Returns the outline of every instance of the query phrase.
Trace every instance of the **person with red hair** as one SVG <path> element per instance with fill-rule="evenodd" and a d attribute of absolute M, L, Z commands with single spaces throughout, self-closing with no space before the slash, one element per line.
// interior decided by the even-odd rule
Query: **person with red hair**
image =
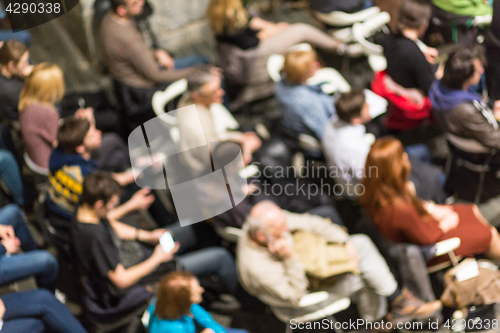
<path fill-rule="evenodd" d="M 366 178 L 362 181 L 366 191 L 359 199 L 362 206 L 367 209 L 376 226 L 383 235 L 392 241 L 410 243 L 420 245 L 431 245 L 450 238 L 457 237 L 461 239 L 461 246 L 455 251 L 455 255 L 469 256 L 480 254 L 486 254 L 491 259 L 500 261 L 500 236 L 497 230 L 484 219 L 476 205 L 470 204 L 438 205 L 418 199 L 415 195 L 414 189 L 409 184 L 408 179 L 411 169 L 411 165 L 400 141 L 392 138 L 384 138 L 376 141 L 369 152 L 365 166 Z"/>

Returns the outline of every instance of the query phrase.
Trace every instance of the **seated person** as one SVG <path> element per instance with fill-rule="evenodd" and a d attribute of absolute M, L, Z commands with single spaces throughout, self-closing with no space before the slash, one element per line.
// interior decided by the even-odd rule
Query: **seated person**
<path fill-rule="evenodd" d="M 484 61 L 481 49 L 477 48 L 461 48 L 451 53 L 445 65 L 443 77 L 432 85 L 429 96 L 433 106 L 433 114 L 440 127 L 446 132 L 467 140 L 471 149 L 478 145 L 488 149 L 500 149 L 500 131 L 496 119 L 500 114 L 500 102 L 496 101 L 493 112 L 483 103 L 480 95 L 474 92 L 470 88 L 479 82 L 484 71 L 483 65 Z"/>
<path fill-rule="evenodd" d="M 179 150 L 184 152 L 181 156 L 181 160 L 183 164 L 190 168 L 194 176 L 200 174 L 210 163 L 209 156 L 197 150 L 186 151 L 196 143 L 206 141 L 210 149 L 215 149 L 209 145 L 213 142 L 232 141 L 241 144 L 244 159 L 247 164 L 252 160 L 252 153 L 256 151 L 261 145 L 261 141 L 255 132 L 245 132 L 245 133 L 218 128 L 212 114 L 210 109 L 213 104 L 221 104 L 224 95 L 224 91 L 221 87 L 221 77 L 215 70 L 208 67 L 194 69 L 188 76 L 188 92 L 184 94 L 179 103 L 178 108 L 194 104 L 199 118 L 199 122 L 193 122 L 189 113 L 181 112 L 177 114 L 180 137 Z M 203 128 L 203 132 L 198 131 L 200 122 Z"/>
<path fill-rule="evenodd" d="M 149 333 L 196 333 L 196 325 L 201 328 L 201 333 L 246 333 L 247 331 L 229 328 L 225 329 L 213 319 L 209 312 L 198 304 L 201 303 L 204 290 L 200 285 L 197 279 L 189 272 L 175 272 L 169 273 L 160 280 L 157 292 L 157 296 L 152 301 L 148 309 L 150 315 L 149 320 Z"/>
<path fill-rule="evenodd" d="M 385 83 L 388 89 L 393 91 L 397 95 L 404 97 L 418 108 L 411 116 L 405 114 L 404 110 L 391 106 L 386 121 L 387 129 L 401 131 L 419 127 L 424 119 L 428 119 L 430 115 L 430 105 L 425 98 L 428 94 L 431 85 L 436 78 L 432 66 L 436 62 L 437 50 L 429 47 L 424 53 L 419 46 L 419 38 L 423 37 L 427 29 L 431 13 L 430 5 L 425 2 L 414 0 L 405 0 L 401 6 L 399 16 L 398 31 L 386 36 L 382 44 L 384 48 L 384 55 L 387 60 L 387 68 L 385 72 L 392 84 Z"/>
<path fill-rule="evenodd" d="M 155 91 L 165 89 L 166 85 L 170 83 L 185 77 L 189 72 L 187 68 L 200 63 L 208 63 L 203 57 L 190 57 L 174 59 L 164 50 L 150 48 L 147 44 L 133 19 L 142 13 L 145 2 L 132 0 L 111 0 L 112 11 L 104 17 L 100 26 L 99 34 L 104 63 L 114 79 L 132 88 L 144 89 L 149 92 L 137 103 L 141 105 L 150 105 L 152 95 Z"/>
<path fill-rule="evenodd" d="M 284 22 L 276 23 L 266 21 L 258 17 L 248 14 L 241 0 L 230 1 L 222 0 L 211 0 L 207 10 L 207 15 L 211 29 L 218 43 L 218 52 L 221 59 L 220 65 L 224 72 L 228 86 L 229 95 L 233 108 L 241 107 L 245 103 L 272 96 L 274 91 L 274 84 L 266 70 L 268 58 L 273 54 L 284 54 L 292 46 L 299 43 L 308 43 L 315 47 L 329 51 L 342 53 L 346 51 L 346 46 L 312 25 L 302 23 L 290 24 Z"/>
<path fill-rule="evenodd" d="M 62 332 L 83 333 L 87 332 L 64 304 L 57 300 L 55 296 L 43 289 L 39 289 L 8 294 L 0 296 L 0 332 L 5 333 Z"/>
<path fill-rule="evenodd" d="M 453 252 L 458 256 L 472 256 L 478 254 L 485 254 L 493 260 L 500 261 L 500 237 L 497 230 L 486 221 L 479 211 L 477 206 L 471 204 L 437 205 L 418 199 L 408 185 L 408 181 L 411 165 L 401 143 L 397 139 L 386 138 L 377 140 L 367 156 L 366 168 L 375 168 L 379 171 L 377 176 L 367 177 L 362 181 L 366 191 L 360 198 L 361 205 L 366 208 L 379 231 L 387 238 L 393 241 L 421 245 L 432 245 L 440 241 L 456 237 L 461 239 L 461 246 Z"/>
<path fill-rule="evenodd" d="M 320 140 L 322 139 L 324 129 L 327 123 L 335 114 L 334 102 L 333 97 L 326 94 L 321 90 L 320 86 L 310 86 L 305 82 L 314 75 L 316 71 L 320 66 L 315 51 L 295 51 L 286 54 L 283 70 L 283 80 L 277 83 L 276 88 L 276 97 L 281 107 L 282 113 L 281 123 L 286 134 L 292 138 L 297 138 L 299 134 L 308 134 Z"/>
<path fill-rule="evenodd" d="M 49 160 L 52 149 L 57 146 L 57 133 L 59 125 L 60 115 L 55 105 L 61 101 L 64 95 L 65 89 L 63 73 L 56 64 L 42 63 L 35 66 L 32 72 L 26 79 L 20 96 L 19 105 L 19 120 L 24 144 L 25 144 L 25 158 L 30 168 L 38 173 L 48 175 Z"/>
<path fill-rule="evenodd" d="M 6 40 L 0 50 L 0 109 L 2 113 L 0 117 L 17 121 L 19 116 L 18 108 L 19 100 L 24 83 L 24 79 L 29 75 L 33 68 L 29 63 L 29 52 L 26 47 L 22 42 L 15 40 Z"/>
<path fill-rule="evenodd" d="M 338 118 L 329 122 L 324 131 L 324 136 L 322 142 L 323 150 L 329 170 L 329 174 L 336 176 L 335 181 L 344 188 L 345 197 L 355 198 L 363 192 L 361 184 L 362 179 L 372 171 L 365 169 L 366 158 L 374 139 L 372 135 L 366 133 L 365 124 L 372 120 L 369 111 L 370 106 L 366 101 L 365 95 L 361 89 L 353 88 L 350 92 L 342 93 L 336 102 L 336 107 Z M 410 179 L 415 186 L 418 197 L 439 202 L 446 198 L 442 189 L 442 179 L 444 175 L 440 168 L 428 164 L 411 155 L 409 156 L 413 166 L 411 172 Z"/>
<path fill-rule="evenodd" d="M 284 211 L 270 201 L 264 201 L 254 206 L 248 219 L 243 227 L 244 233 L 239 239 L 237 247 L 237 261 L 239 276 L 243 287 L 251 294 L 257 297 L 267 296 L 296 306 L 302 297 L 308 293 L 308 281 L 303 263 L 300 262 L 291 244 L 291 233 L 298 230 L 308 231 L 324 237 L 330 242 L 344 244 L 347 251 L 361 273 L 357 275 L 348 273 L 337 276 L 335 282 L 324 289 L 332 295 L 328 300 L 322 303 L 299 309 L 285 308 L 276 308 L 285 316 L 290 316 L 291 311 L 296 311 L 294 316 L 299 316 L 321 309 L 321 305 L 325 306 L 327 301 L 331 302 L 342 297 L 348 297 L 354 294 L 359 297 L 358 310 L 362 318 L 369 321 L 376 321 L 386 314 L 386 296 L 392 305 L 391 318 L 398 319 L 430 315 L 441 308 L 440 302 L 424 303 L 413 296 L 409 290 L 399 288 L 384 259 L 368 237 L 364 235 L 349 236 L 342 228 L 321 218 L 305 214 L 295 214 Z"/>
<path fill-rule="evenodd" d="M 22 280 L 31 276 L 35 277 L 38 287 L 47 289 L 54 292 L 56 287 L 56 283 L 58 276 L 58 263 L 55 257 L 47 251 L 43 250 L 39 250 L 28 228 L 21 211 L 16 205 L 10 204 L 0 209 L 0 286 L 4 286 L 14 282 Z M 21 248 L 24 253 L 18 253 Z"/>
<path fill-rule="evenodd" d="M 52 151 L 50 156 L 49 169 L 50 170 L 49 179 L 50 186 L 48 192 L 47 204 L 50 212 L 65 221 L 69 221 L 73 215 L 77 203 L 80 197 L 82 189 L 82 184 L 85 176 L 99 169 L 100 165 L 91 158 L 95 152 L 101 148 L 102 142 L 102 132 L 95 128 L 95 123 L 91 114 L 87 114 L 84 119 L 77 116 L 65 117 L 59 129 L 57 135 L 58 147 Z M 121 185 L 125 186 L 135 181 L 132 173 L 128 171 L 119 173 L 114 173 L 113 176 Z M 131 202 L 126 204 L 130 211 L 143 208 L 143 205 L 136 205 Z M 109 153 L 103 161 L 116 158 L 122 162 L 126 162 L 118 156 Z"/>
<path fill-rule="evenodd" d="M 238 285 L 238 280 L 234 260 L 227 250 L 214 247 L 180 255 L 173 260 L 175 253 L 179 250 L 180 244 L 176 243 L 175 247 L 168 253 L 164 252 L 158 241 L 166 230 L 162 229 L 148 231 L 130 226 L 118 221 L 122 216 L 117 213 L 111 213 L 112 209 L 116 207 L 119 201 L 120 185 L 108 174 L 101 172 L 95 172 L 85 177 L 80 205 L 77 209 L 74 217 L 73 230 L 73 239 L 76 254 L 86 270 L 86 274 L 94 292 L 98 295 L 105 306 L 111 305 L 105 304 L 106 300 L 113 299 L 132 286 L 156 283 L 167 273 L 176 270 L 178 262 L 183 269 L 191 271 L 197 276 L 216 274 L 228 292 L 234 293 Z M 152 247 L 142 246 L 134 256 L 125 262 L 122 254 L 124 242 L 133 240 L 147 244 Z"/>

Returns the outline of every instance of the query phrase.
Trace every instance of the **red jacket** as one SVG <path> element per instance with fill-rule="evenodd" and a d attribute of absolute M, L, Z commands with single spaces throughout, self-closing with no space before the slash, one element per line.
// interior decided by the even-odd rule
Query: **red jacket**
<path fill-rule="evenodd" d="M 394 130 L 407 130 L 420 126 L 424 119 L 428 119 L 431 118 L 431 113 L 432 105 L 428 97 L 425 97 L 422 104 L 418 105 L 401 96 L 395 94 L 388 90 L 384 83 L 384 79 L 386 75 L 386 71 L 376 72 L 371 85 L 372 91 L 389 101 L 389 107 L 388 114 L 386 118 L 386 128 Z"/>

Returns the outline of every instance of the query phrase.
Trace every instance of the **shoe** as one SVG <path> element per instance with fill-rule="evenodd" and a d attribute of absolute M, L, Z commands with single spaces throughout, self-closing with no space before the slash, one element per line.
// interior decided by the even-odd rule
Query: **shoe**
<path fill-rule="evenodd" d="M 422 318 L 430 317 L 442 308 L 442 304 L 440 300 L 426 303 L 416 297 L 406 288 L 404 288 L 401 294 L 391 303 L 392 310 L 388 316 L 392 321 L 403 321 Z"/>

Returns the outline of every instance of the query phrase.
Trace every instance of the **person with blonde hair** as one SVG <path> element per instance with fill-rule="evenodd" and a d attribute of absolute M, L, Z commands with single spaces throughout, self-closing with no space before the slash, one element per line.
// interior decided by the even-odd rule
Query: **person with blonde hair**
<path fill-rule="evenodd" d="M 26 79 L 21 94 L 18 108 L 20 113 L 19 118 L 21 130 L 25 147 L 25 159 L 31 168 L 42 174 L 48 174 L 48 167 L 49 159 L 52 149 L 57 146 L 57 134 L 60 116 L 55 104 L 59 103 L 63 98 L 65 91 L 65 87 L 63 73 L 58 65 L 47 63 L 42 63 L 34 67 L 31 73 Z"/>
<path fill-rule="evenodd" d="M 196 324 L 202 328 L 201 333 L 247 333 L 247 331 L 238 329 L 225 329 L 213 319 L 211 315 L 198 304 L 202 302 L 202 296 L 204 289 L 192 273 L 185 271 L 183 272 L 172 272 L 164 276 L 159 283 L 156 300 L 153 300 L 148 309 L 150 314 L 149 327 L 149 333 L 196 333 Z"/>
<path fill-rule="evenodd" d="M 307 134 L 321 140 L 323 136 L 324 129 L 331 117 L 335 115 L 334 98 L 324 93 L 319 86 L 310 86 L 305 82 L 312 77 L 320 66 L 315 52 L 311 50 L 308 51 L 295 51 L 286 53 L 282 77 L 284 78 L 276 84 L 276 97 L 281 107 L 283 114 L 281 121 L 282 127 L 286 135 L 292 138 L 297 138 L 299 134 Z"/>

